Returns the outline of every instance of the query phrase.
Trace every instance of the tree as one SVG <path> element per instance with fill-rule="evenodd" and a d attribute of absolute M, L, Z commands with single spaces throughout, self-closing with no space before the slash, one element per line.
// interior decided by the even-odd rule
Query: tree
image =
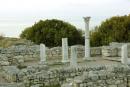
<path fill-rule="evenodd" d="M 130 40 L 130 15 L 127 16 L 127 15 L 123 16 L 118 16 L 110 17 L 112 18 L 105 20 L 107 21 L 102 22 L 100 26 L 96 27 L 95 31 L 92 31 L 91 35 L 90 39 L 91 37 L 91 45 L 94 46 L 98 46 L 107 45 L 111 42 L 129 42 Z"/>
<path fill-rule="evenodd" d="M 33 26 L 27 28 L 23 31 L 22 32 L 20 36 L 22 38 L 24 38 L 32 41 L 36 43 L 37 44 L 43 43 L 47 46 L 50 47 L 57 46 L 61 46 L 62 40 L 62 38 L 66 38 L 64 37 L 68 38 L 68 44 L 70 45 L 79 44 L 83 44 L 83 38 L 80 30 L 76 29 L 76 27 L 66 22 L 60 20 L 54 19 L 50 20 L 41 20 L 33 25 Z"/>

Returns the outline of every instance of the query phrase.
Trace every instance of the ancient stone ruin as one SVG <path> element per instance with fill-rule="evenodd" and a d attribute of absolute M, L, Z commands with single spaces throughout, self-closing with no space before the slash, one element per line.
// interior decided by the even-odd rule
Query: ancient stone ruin
<path fill-rule="evenodd" d="M 90 47 L 89 40 L 89 23 L 90 17 L 85 17 L 84 19 L 86 28 L 85 35 L 85 46 L 80 45 L 68 46 L 68 42 L 67 38 L 62 38 L 62 47 L 57 47 L 49 48 L 44 45 L 46 44 L 41 43 L 40 45 L 32 44 L 24 44 L 14 45 L 7 48 L 0 48 L 0 87 L 130 87 L 130 58 L 129 60 L 130 54 L 130 43 L 121 43 L 113 42 L 108 45 L 110 46 L 94 47 Z"/>

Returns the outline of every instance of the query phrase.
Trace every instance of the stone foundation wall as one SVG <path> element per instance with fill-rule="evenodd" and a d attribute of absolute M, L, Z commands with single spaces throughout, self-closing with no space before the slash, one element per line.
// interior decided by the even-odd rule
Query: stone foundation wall
<path fill-rule="evenodd" d="M 21 63 L 28 61 L 32 61 L 39 60 L 40 49 L 39 45 L 15 45 L 17 46 L 13 46 L 6 48 L 0 48 L 0 65 L 18 64 Z M 112 43 L 108 46 L 96 47 L 91 47 L 90 54 L 91 52 L 91 56 L 98 56 L 113 57 L 120 57 L 121 55 L 121 47 L 123 43 Z M 47 58 L 62 58 L 62 47 L 58 47 L 48 48 L 46 46 L 46 50 Z M 78 55 L 77 53 L 78 58 L 83 58 L 85 54 L 85 51 L 84 46 L 80 45 L 76 45 L 77 47 L 77 51 Z M 130 57 L 130 44 L 128 44 L 128 57 Z M 69 53 L 69 58 L 70 56 L 70 46 L 68 51 Z"/>
<path fill-rule="evenodd" d="M 0 48 L 0 65 L 18 64 L 21 62 L 30 61 L 40 60 L 39 59 L 40 49 L 39 45 L 16 45 L 6 48 Z M 90 54 L 91 52 L 91 56 L 96 56 L 100 55 L 98 56 L 113 57 L 120 57 L 121 55 L 121 46 L 125 43 L 119 43 L 113 42 L 112 44 L 111 42 L 109 46 L 95 47 L 91 47 Z M 62 48 L 60 47 L 54 47 L 52 48 L 46 48 L 47 59 L 48 58 L 62 58 Z M 78 53 L 77 51 L 78 58 L 83 58 L 85 54 L 84 50 L 85 52 L 84 46 L 80 45 L 77 45 L 77 47 Z M 128 57 L 130 57 L 130 45 L 128 42 Z M 69 58 L 70 56 L 70 46 L 69 48 Z"/>
<path fill-rule="evenodd" d="M 21 62 L 33 60 L 34 61 L 39 58 L 39 46 L 37 45 L 27 46 L 29 45 L 16 45 L 18 46 L 13 46 L 6 48 L 0 48 L 0 62 L 1 60 L 0 65 L 8 65 L 7 62 L 9 62 L 9 64 L 17 64 Z"/>
<path fill-rule="evenodd" d="M 128 84 L 128 79 L 127 75 L 126 75 L 123 73 L 115 73 L 103 71 L 98 71 L 100 72 L 92 72 L 88 74 L 89 73 L 84 73 L 83 76 L 84 76 L 81 82 L 76 81 L 75 84 L 76 85 L 78 86 L 76 87 L 130 87 L 129 82 Z"/>
<path fill-rule="evenodd" d="M 49 70 L 48 71 L 47 67 L 38 65 L 39 66 L 28 67 L 28 69 L 26 70 L 21 70 L 17 75 L 17 77 L 14 77 L 13 73 L 12 76 L 13 77 L 16 79 L 11 81 L 21 83 L 21 82 L 26 86 L 24 87 L 29 87 L 37 85 L 45 87 L 51 86 L 59 84 L 63 86 L 60 87 L 130 87 L 130 69 L 129 67 L 124 65 L 116 66 L 99 66 L 89 67 L 85 66 L 74 68 L 69 67 Z M 22 86 L 17 86 L 20 87 Z M 13 87 L 12 85 L 11 87 Z M 22 76 L 23 75 L 25 76 Z"/>
<path fill-rule="evenodd" d="M 60 47 L 53 47 L 55 48 L 47 49 L 47 57 L 52 58 L 61 58 L 62 56 L 62 48 Z M 85 54 L 85 50 L 84 46 L 80 45 L 77 45 L 77 54 L 78 58 L 83 58 Z M 90 54 L 91 52 L 91 56 L 97 56 L 102 54 L 101 49 L 102 51 L 101 47 L 92 47 L 91 50 Z M 70 51 L 71 53 L 70 48 L 69 46 L 68 54 L 69 52 L 69 58 L 70 56 Z"/>
<path fill-rule="evenodd" d="M 7 83 L 9 84 L 5 83 L 7 84 L 1 83 L 0 82 L 0 87 L 25 87 L 23 83 Z"/>
<path fill-rule="evenodd" d="M 40 50 L 40 49 L 39 45 L 30 45 L 32 46 L 24 45 L 16 45 L 18 46 L 14 46 L 7 48 L 0 48 L 0 65 L 3 65 L 16 64 L 22 63 L 28 61 L 32 61 L 39 60 Z M 47 59 L 48 58 L 62 58 L 62 47 L 56 47 L 52 48 L 46 48 Z M 91 55 L 94 56 L 100 55 L 102 54 L 101 51 L 101 47 L 95 47 L 91 48 Z M 84 52 L 85 50 L 84 51 L 84 46 L 77 45 L 78 54 L 78 58 L 83 58 L 85 54 Z M 70 56 L 70 46 L 69 48 L 69 58 Z"/>
<path fill-rule="evenodd" d="M 115 45 L 106 46 L 102 46 L 102 56 L 109 57 L 121 57 L 121 50 L 122 42 L 119 46 L 119 43 Z M 128 44 L 128 57 L 130 57 L 130 44 Z M 117 46 L 116 47 L 116 45 L 117 45 Z"/>
<path fill-rule="evenodd" d="M 130 81 L 129 74 L 130 70 L 128 67 L 127 69 L 122 67 L 114 67 L 114 69 L 110 71 L 108 70 L 95 71 L 85 72 L 81 75 L 83 76 L 78 76 L 74 78 L 74 79 L 67 82 L 63 84 L 62 83 L 62 87 L 130 87 Z"/>
<path fill-rule="evenodd" d="M 81 76 L 83 73 L 83 72 L 87 71 L 85 72 L 94 71 L 106 70 L 106 67 L 104 66 L 98 66 L 96 67 L 84 67 L 70 68 L 72 67 L 63 69 L 57 69 L 46 71 L 39 72 L 32 75 L 26 76 L 27 77 L 23 79 L 26 80 L 26 86 L 29 86 L 38 84 L 44 87 L 47 86 L 51 86 L 53 87 L 53 85 L 60 84 L 61 84 L 65 83 L 67 78 L 73 78 L 77 76 Z"/>
<path fill-rule="evenodd" d="M 116 57 L 120 56 L 120 49 L 116 47 L 108 46 L 103 46 L 102 49 L 102 56 L 111 57 Z"/>
<path fill-rule="evenodd" d="M 38 84 L 42 86 L 52 86 L 57 84 L 61 84 L 62 86 L 63 87 L 130 87 L 130 69 L 125 67 L 120 66 L 118 67 L 114 67 L 111 69 L 108 68 L 104 66 L 99 66 L 101 67 L 86 68 L 88 67 L 81 67 L 74 69 L 75 68 L 65 69 L 54 70 L 48 71 L 49 72 L 44 71 L 31 75 L 26 78 L 26 83 L 25 83 L 27 86 L 34 85 Z M 70 79 L 68 85 L 67 83 L 68 79 Z M 69 83 L 70 84 L 74 86 L 68 86 Z"/>

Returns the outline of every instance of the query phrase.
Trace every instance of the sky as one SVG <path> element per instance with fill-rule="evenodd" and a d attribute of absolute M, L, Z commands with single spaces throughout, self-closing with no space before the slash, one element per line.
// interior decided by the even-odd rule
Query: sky
<path fill-rule="evenodd" d="M 84 31 L 84 24 L 83 17 L 90 16 L 91 16 L 90 23 L 90 29 L 94 28 L 94 26 L 96 26 L 100 25 L 101 22 L 110 17 L 119 15 L 119 16 L 123 15 L 127 15 L 130 14 L 130 0 L 0 0 L 0 34 L 3 34 L 8 37 L 19 37 L 19 35 L 25 28 L 30 26 L 37 22 L 41 19 L 43 20 L 48 19 L 59 19 L 70 23 L 80 29 L 83 29 Z"/>

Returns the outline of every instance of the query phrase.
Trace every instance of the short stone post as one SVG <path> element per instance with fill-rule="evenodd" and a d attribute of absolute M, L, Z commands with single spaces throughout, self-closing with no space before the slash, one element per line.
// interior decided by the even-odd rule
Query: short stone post
<path fill-rule="evenodd" d="M 126 44 L 122 46 L 121 49 L 121 63 L 126 64 L 127 64 L 128 60 L 127 62 L 128 57 L 127 44 Z"/>
<path fill-rule="evenodd" d="M 68 62 L 69 62 L 68 55 L 68 39 L 66 38 L 62 38 L 62 61 L 63 63 Z"/>
<path fill-rule="evenodd" d="M 44 64 L 45 62 L 46 64 L 46 51 L 45 44 L 40 44 L 40 63 Z"/>
<path fill-rule="evenodd" d="M 89 25 L 90 17 L 84 17 L 85 27 L 85 59 L 84 57 L 85 60 L 90 59 L 90 44 L 89 31 Z"/>
<path fill-rule="evenodd" d="M 71 46 L 71 57 L 70 66 L 73 67 L 77 67 L 77 47 L 75 46 Z"/>

